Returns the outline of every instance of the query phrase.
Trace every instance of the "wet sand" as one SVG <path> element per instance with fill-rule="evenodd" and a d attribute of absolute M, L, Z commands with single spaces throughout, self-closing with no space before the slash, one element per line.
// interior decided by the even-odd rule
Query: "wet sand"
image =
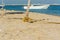
<path fill-rule="evenodd" d="M 49 15 L 43 14 L 41 14 L 37 13 L 39 14 L 30 12 L 29 15 L 30 13 L 29 17 L 33 19 L 34 22 L 33 23 L 27 22 L 23 22 L 22 19 L 23 18 L 25 17 L 25 14 L 7 14 L 2 17 L 0 15 L 0 40 L 60 40 L 60 17 L 58 16 Z"/>

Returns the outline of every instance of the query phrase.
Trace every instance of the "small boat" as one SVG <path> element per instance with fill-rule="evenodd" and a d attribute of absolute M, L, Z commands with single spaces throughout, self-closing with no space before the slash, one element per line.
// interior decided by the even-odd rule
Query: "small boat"
<path fill-rule="evenodd" d="M 4 5 L 0 5 L 0 8 L 4 7 Z"/>
<path fill-rule="evenodd" d="M 0 6 L 4 6 L 5 5 L 0 5 Z"/>
<path fill-rule="evenodd" d="M 47 9 L 49 6 L 50 5 L 31 5 L 29 9 Z M 27 9 L 27 6 L 24 6 L 24 9 Z"/>

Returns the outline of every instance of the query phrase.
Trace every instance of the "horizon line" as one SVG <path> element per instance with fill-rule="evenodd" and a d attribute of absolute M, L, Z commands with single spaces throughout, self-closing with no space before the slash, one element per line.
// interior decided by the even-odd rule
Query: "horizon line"
<path fill-rule="evenodd" d="M 33 5 L 60 5 L 60 4 L 30 4 Z M 27 4 L 3 4 L 6 5 L 29 5 Z M 1 3 L 0 5 L 2 5 Z"/>

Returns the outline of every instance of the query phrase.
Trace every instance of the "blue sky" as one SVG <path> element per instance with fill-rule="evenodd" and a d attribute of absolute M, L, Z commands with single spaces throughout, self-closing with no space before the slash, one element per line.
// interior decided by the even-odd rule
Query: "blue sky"
<path fill-rule="evenodd" d="M 31 3 L 34 4 L 60 4 L 60 0 L 31 0 Z M 4 0 L 4 3 L 7 4 L 27 4 L 27 1 L 29 0 Z M 0 0 L 0 5 L 2 1 L 3 0 Z"/>

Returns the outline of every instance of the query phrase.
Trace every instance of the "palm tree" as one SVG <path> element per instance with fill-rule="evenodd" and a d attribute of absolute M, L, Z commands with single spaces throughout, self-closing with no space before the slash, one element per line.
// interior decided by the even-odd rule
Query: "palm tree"
<path fill-rule="evenodd" d="M 4 5 L 4 0 L 2 0 L 2 5 L 1 12 L 1 16 L 2 18 L 5 14 Z"/>
<path fill-rule="evenodd" d="M 28 0 L 28 4 L 26 12 L 26 15 L 23 19 L 24 22 L 32 22 L 30 21 L 33 19 L 29 18 L 29 13 L 30 3 L 31 5 L 30 0 Z"/>
<path fill-rule="evenodd" d="M 30 4 L 30 0 L 28 0 L 28 4 L 26 14 L 27 18 L 29 16 L 29 12 Z"/>

